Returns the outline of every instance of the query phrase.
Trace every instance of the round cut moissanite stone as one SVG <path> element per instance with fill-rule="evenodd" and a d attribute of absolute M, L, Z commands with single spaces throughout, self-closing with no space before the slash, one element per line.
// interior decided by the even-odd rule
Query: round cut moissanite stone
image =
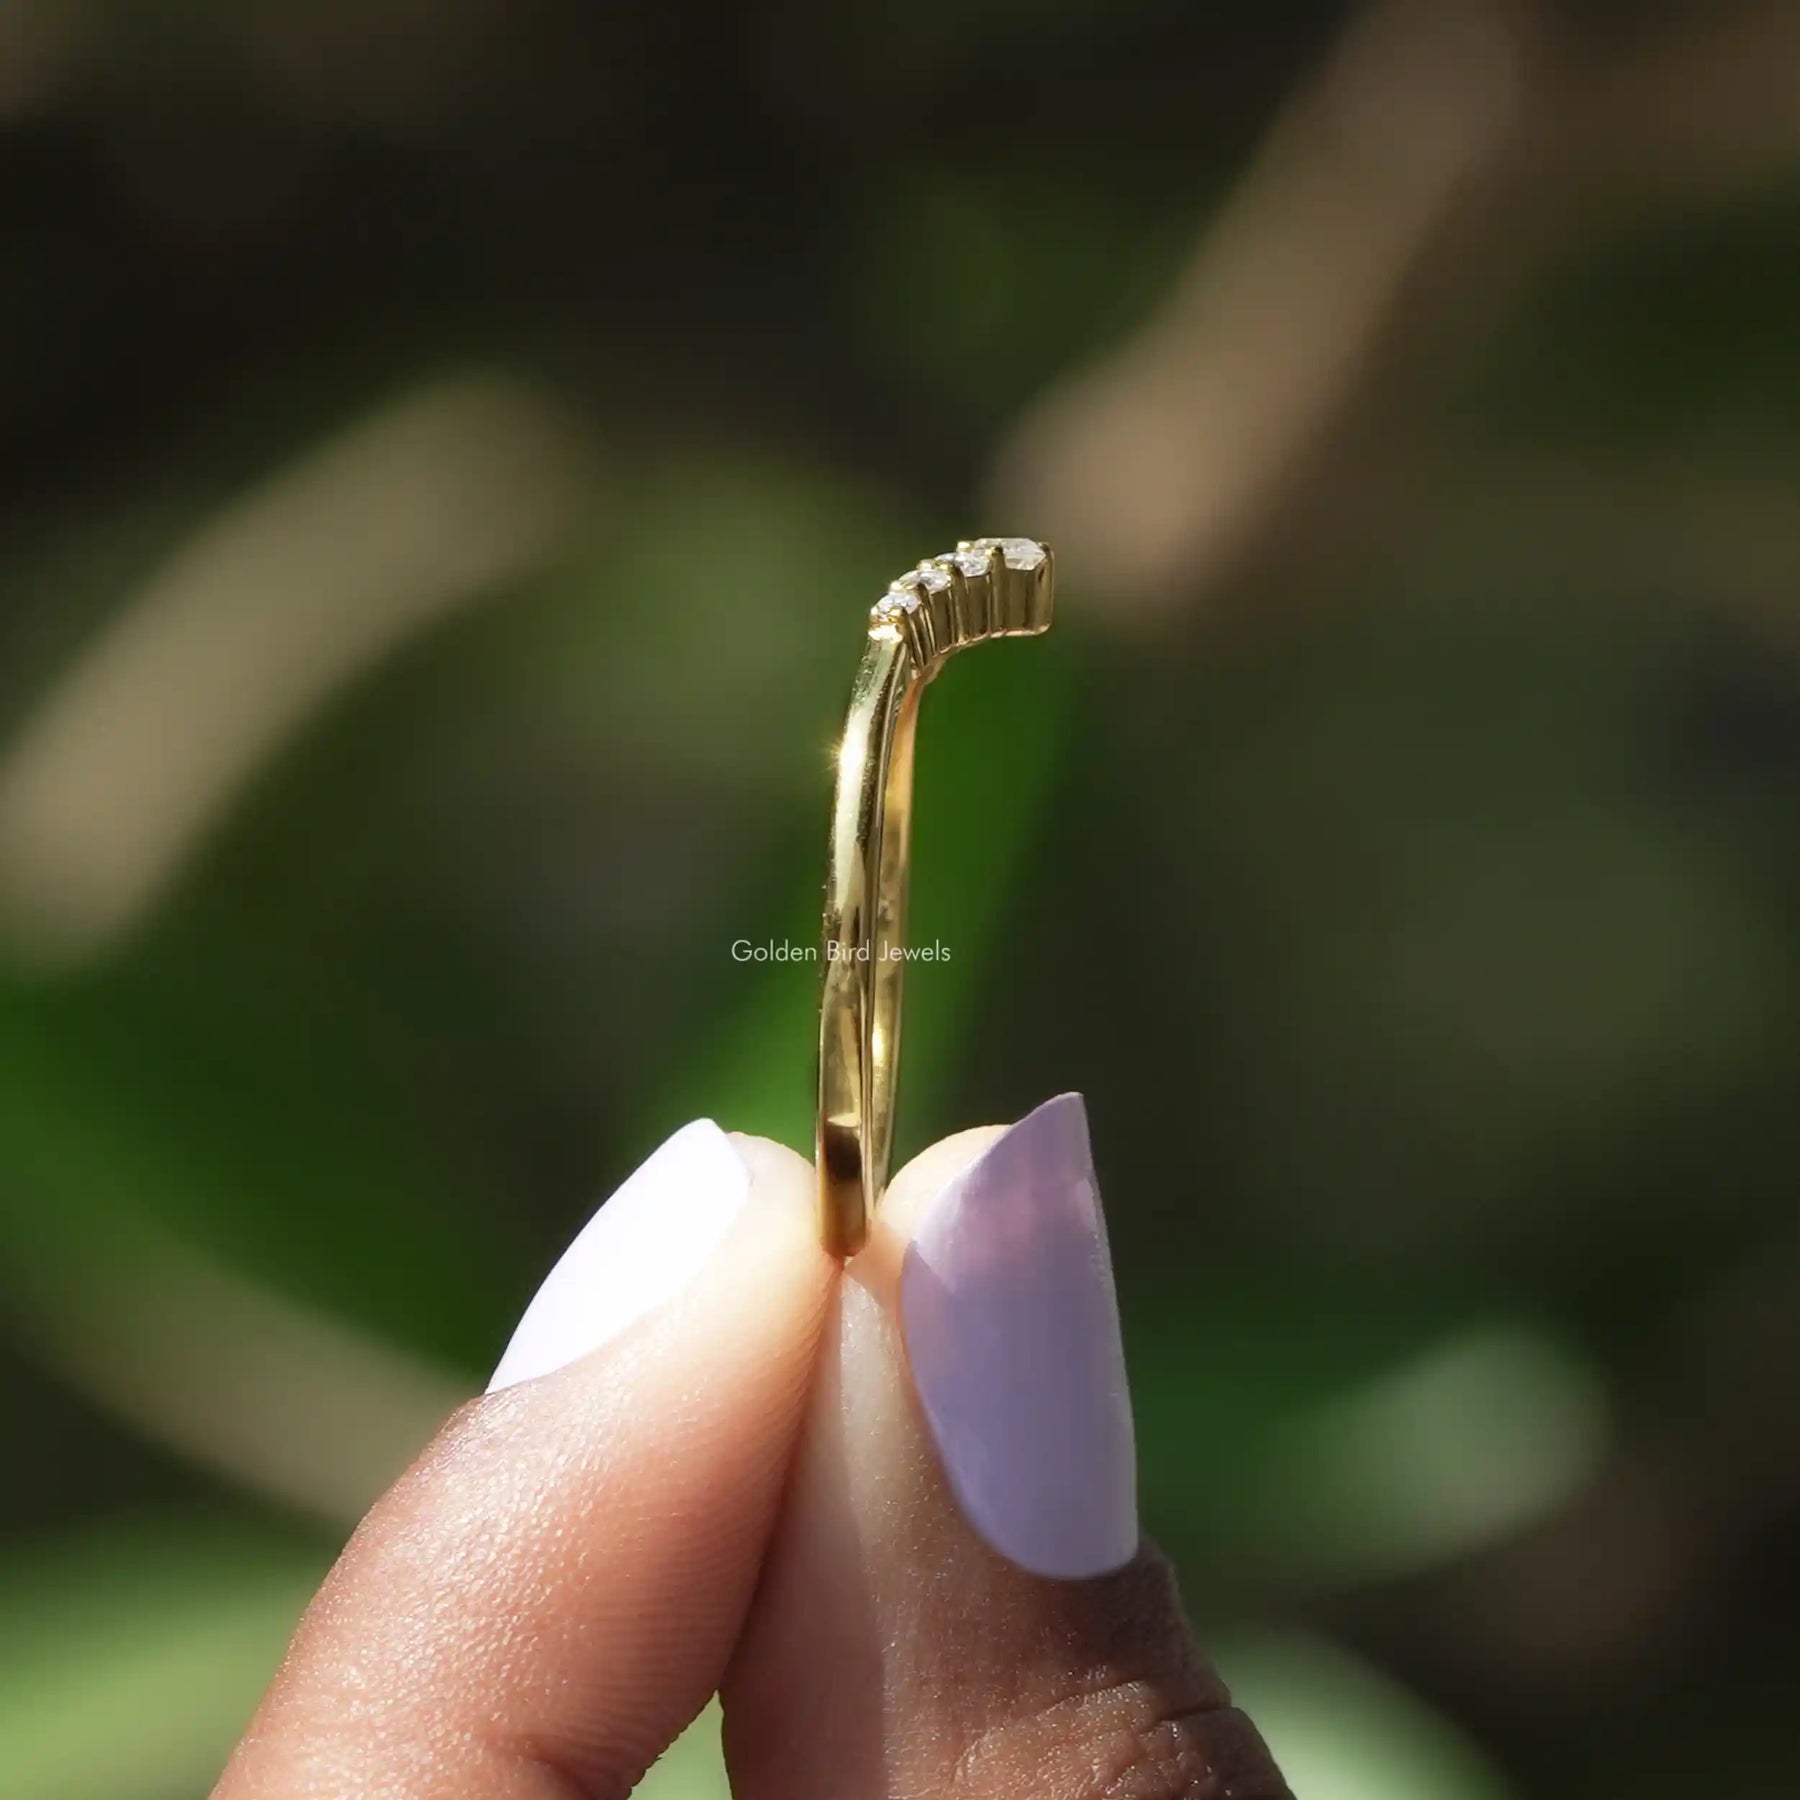
<path fill-rule="evenodd" d="M 1043 545 L 1035 541 L 1021 538 L 988 538 L 977 540 L 976 549 L 981 552 L 991 548 L 998 548 L 1007 567 L 1022 571 L 1035 569 L 1044 563 L 1047 553 Z"/>
<path fill-rule="evenodd" d="M 916 612 L 921 604 L 919 596 L 912 591 L 896 588 L 883 597 L 872 610 L 872 616 L 878 623 L 896 624 L 907 615 Z"/>

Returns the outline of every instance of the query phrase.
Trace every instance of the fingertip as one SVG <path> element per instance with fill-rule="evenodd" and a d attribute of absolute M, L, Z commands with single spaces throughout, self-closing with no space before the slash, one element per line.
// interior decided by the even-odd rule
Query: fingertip
<path fill-rule="evenodd" d="M 673 1298 L 695 1278 L 734 1227 L 752 1196 L 753 1171 L 739 1148 L 712 1120 L 701 1118 L 676 1130 L 598 1207 L 551 1268 L 524 1311 L 488 1385 L 491 1392 L 551 1373 L 601 1348 Z"/>
<path fill-rule="evenodd" d="M 815 1187 L 813 1165 L 789 1146 L 768 1137 L 734 1131 L 727 1134 L 728 1141 L 749 1170 L 755 1197 L 770 1207 L 800 1217 L 811 1218 Z"/>
<path fill-rule="evenodd" d="M 979 1157 L 990 1144 L 1005 1134 L 1011 1127 L 1003 1124 L 985 1124 L 958 1131 L 931 1144 L 914 1156 L 890 1182 L 880 1216 L 908 1236 L 918 1212 L 958 1173 Z"/>
<path fill-rule="evenodd" d="M 1067 1092 L 1045 1101 L 1014 1124 L 990 1124 L 967 1128 L 934 1142 L 916 1155 L 890 1180 L 866 1247 L 849 1265 L 850 1272 L 875 1292 L 888 1293 L 898 1279 L 909 1247 L 938 1201 L 997 1144 L 1028 1123 L 1078 1118 L 1085 1143 L 1085 1104 L 1080 1093 Z"/>
<path fill-rule="evenodd" d="M 938 1196 L 998 1142 L 1026 1126 L 1052 1122 L 1079 1126 L 1085 1143 L 1086 1111 L 1083 1096 L 1071 1090 L 1047 1099 L 1015 1123 L 979 1125 L 951 1134 L 922 1150 L 891 1179 L 878 1216 L 878 1229 L 870 1241 L 883 1232 L 904 1244 L 914 1236 L 921 1220 Z"/>
<path fill-rule="evenodd" d="M 983 1125 L 962 1130 L 935 1142 L 914 1156 L 889 1183 L 866 1246 L 847 1266 L 853 1279 L 877 1294 L 892 1294 L 897 1284 L 907 1250 L 919 1226 L 941 1194 L 1011 1128 L 1001 1125 Z"/>

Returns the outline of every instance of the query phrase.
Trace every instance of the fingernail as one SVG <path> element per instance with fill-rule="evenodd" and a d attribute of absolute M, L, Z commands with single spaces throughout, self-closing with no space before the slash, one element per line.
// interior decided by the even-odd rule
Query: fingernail
<path fill-rule="evenodd" d="M 944 1189 L 916 1228 L 901 1271 L 901 1322 L 916 1388 L 952 1491 L 972 1525 L 997 1552 L 1034 1573 L 1065 1579 L 1096 1576 L 1130 1561 L 1137 1549 L 1135 1438 L 1112 1271 L 1082 1098 L 1071 1093 L 1049 1101 L 1019 1121 Z"/>
<path fill-rule="evenodd" d="M 711 1256 L 749 1200 L 751 1172 L 723 1131 L 709 1119 L 687 1124 L 663 1143 L 595 1213 L 547 1276 L 526 1309 L 489 1384 L 490 1392 L 548 1373 L 594 1351 L 676 1295 Z"/>

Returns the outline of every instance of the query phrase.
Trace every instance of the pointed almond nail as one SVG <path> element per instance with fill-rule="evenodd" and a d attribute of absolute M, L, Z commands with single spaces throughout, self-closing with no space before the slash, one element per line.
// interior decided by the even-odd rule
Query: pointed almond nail
<path fill-rule="evenodd" d="M 932 1202 L 914 1233 L 902 1269 L 900 1311 L 914 1382 L 952 1491 L 967 1518 L 993 1549 L 1033 1573 L 1062 1578 L 1092 1577 L 1123 1565 L 1137 1550 L 1135 1439 L 1113 1278 L 1083 1102 L 1071 1093 L 1045 1103 L 1008 1130 Z"/>
<path fill-rule="evenodd" d="M 675 1296 L 709 1259 L 749 1201 L 750 1171 L 724 1132 L 709 1119 L 685 1125 L 659 1147 L 595 1213 L 550 1272 L 527 1307 L 490 1382 L 489 1393 L 551 1372 L 596 1350 Z"/>

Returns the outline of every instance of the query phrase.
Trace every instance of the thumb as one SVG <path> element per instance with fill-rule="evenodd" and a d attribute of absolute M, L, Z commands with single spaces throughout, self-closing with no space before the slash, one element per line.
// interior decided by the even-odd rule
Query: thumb
<path fill-rule="evenodd" d="M 931 1148 L 895 1180 L 870 1244 L 841 1283 L 785 1504 L 746 1631 L 724 1685 L 727 1755 L 738 1800 L 869 1800 L 929 1794 L 963 1800 L 1129 1794 L 1135 1800 L 1290 1800 L 1265 1747 L 1193 1645 L 1167 1565 L 1138 1539 L 1133 1432 L 1110 1264 L 1080 1096 L 1051 1100 L 1013 1127 L 969 1132 Z"/>

